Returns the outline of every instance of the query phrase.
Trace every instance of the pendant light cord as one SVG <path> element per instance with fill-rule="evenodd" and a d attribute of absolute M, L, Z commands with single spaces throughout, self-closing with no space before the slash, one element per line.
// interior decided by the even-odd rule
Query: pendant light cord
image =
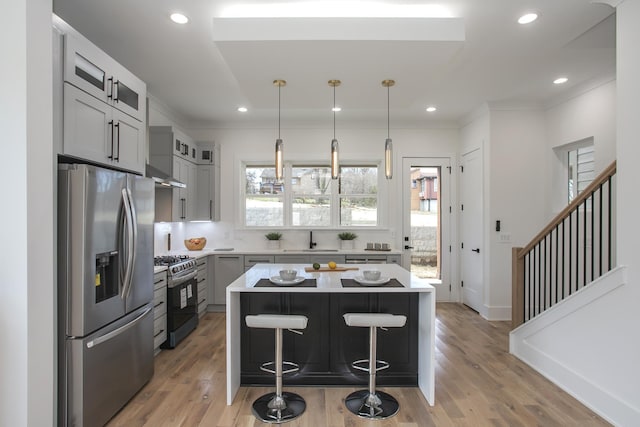
<path fill-rule="evenodd" d="M 335 126 L 336 116 L 336 105 L 335 98 L 336 100 L 335 93 L 336 89 L 335 88 L 335 84 L 333 87 L 333 139 L 335 139 L 335 130 L 336 124 Z"/>
<path fill-rule="evenodd" d="M 387 139 L 389 139 L 390 130 L 389 132 L 390 126 L 390 115 L 389 111 L 390 107 L 389 96 L 390 98 L 389 91 L 389 86 L 387 86 L 387 122 L 388 132 Z"/>
<path fill-rule="evenodd" d="M 281 139 L 280 133 L 281 121 L 281 85 L 278 85 L 278 139 Z"/>

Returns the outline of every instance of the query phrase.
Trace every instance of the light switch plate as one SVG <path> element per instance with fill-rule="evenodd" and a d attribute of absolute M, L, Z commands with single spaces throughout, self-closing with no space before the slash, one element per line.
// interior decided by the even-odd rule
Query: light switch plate
<path fill-rule="evenodd" d="M 511 234 L 509 233 L 500 233 L 499 236 L 499 243 L 510 243 L 511 241 Z"/>

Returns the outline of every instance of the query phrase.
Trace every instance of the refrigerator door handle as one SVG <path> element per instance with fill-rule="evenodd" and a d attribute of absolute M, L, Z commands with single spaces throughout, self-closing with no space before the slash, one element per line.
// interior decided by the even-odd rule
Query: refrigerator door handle
<path fill-rule="evenodd" d="M 128 198 L 130 210 L 132 227 L 132 240 L 133 254 L 131 258 L 130 269 L 130 281 L 128 289 L 126 296 L 128 297 L 131 291 L 133 284 L 133 270 L 136 263 L 137 254 L 138 250 L 137 246 L 138 236 L 138 232 L 137 213 L 135 207 L 133 196 L 129 187 L 126 188 Z"/>
<path fill-rule="evenodd" d="M 92 348 L 98 345 L 108 341 L 114 338 L 132 327 L 149 313 L 152 309 L 152 307 L 148 307 L 144 312 L 130 322 L 108 333 L 86 343 L 87 348 Z"/>
<path fill-rule="evenodd" d="M 132 278 L 132 273 L 135 257 L 135 236 L 134 232 L 135 220 L 132 214 L 132 207 L 130 199 L 130 193 L 127 188 L 122 188 L 122 197 L 125 213 L 124 218 L 126 233 L 127 248 L 126 255 L 126 261 L 123 281 L 123 285 L 121 299 L 129 296 Z"/>

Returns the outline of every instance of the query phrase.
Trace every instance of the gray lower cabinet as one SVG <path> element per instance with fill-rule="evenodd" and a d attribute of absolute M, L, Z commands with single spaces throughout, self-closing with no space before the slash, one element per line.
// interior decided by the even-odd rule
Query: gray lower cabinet
<path fill-rule="evenodd" d="M 197 262 L 197 286 L 198 308 L 198 316 L 201 317 L 205 314 L 207 310 L 208 290 L 208 257 L 205 256 L 198 259 Z"/>
<path fill-rule="evenodd" d="M 166 315 L 167 305 L 167 294 L 166 290 L 167 282 L 166 270 L 158 273 L 154 274 L 154 353 L 156 354 L 160 352 L 160 345 L 165 342 L 167 332 L 167 319 Z"/>
<path fill-rule="evenodd" d="M 212 303 L 218 305 L 226 305 L 226 287 L 234 281 L 244 273 L 245 264 L 243 255 L 214 255 L 214 272 L 213 295 L 213 299 Z"/>

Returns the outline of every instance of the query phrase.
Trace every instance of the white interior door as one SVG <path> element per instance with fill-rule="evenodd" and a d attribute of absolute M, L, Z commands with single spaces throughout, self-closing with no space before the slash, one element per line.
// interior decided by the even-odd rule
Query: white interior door
<path fill-rule="evenodd" d="M 436 300 L 441 301 L 451 301 L 450 260 L 451 256 L 450 247 L 450 177 L 451 171 L 449 158 L 403 158 L 403 237 L 402 241 L 403 253 L 403 266 L 419 277 L 428 279 L 436 289 Z"/>
<path fill-rule="evenodd" d="M 462 302 L 474 310 L 480 312 L 483 302 L 484 289 L 483 274 L 483 264 L 484 250 L 482 246 L 483 238 L 483 220 L 482 197 L 483 188 L 482 157 L 482 149 L 477 149 L 462 156 L 460 180 L 460 254 Z"/>

